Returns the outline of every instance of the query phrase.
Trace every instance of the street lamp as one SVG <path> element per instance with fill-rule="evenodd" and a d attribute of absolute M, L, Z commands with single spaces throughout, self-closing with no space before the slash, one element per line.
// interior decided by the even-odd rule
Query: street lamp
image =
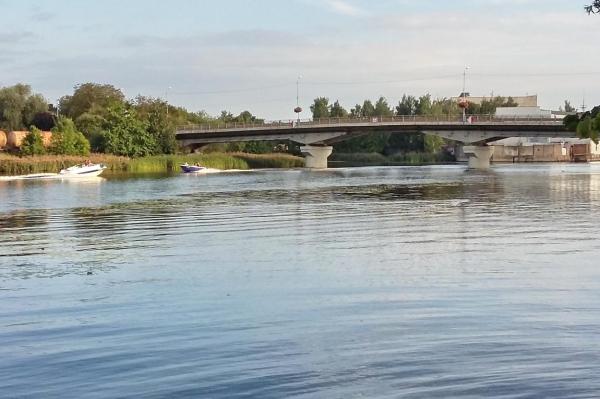
<path fill-rule="evenodd" d="M 299 126 L 300 122 L 300 113 L 302 112 L 302 108 L 300 107 L 299 100 L 299 89 L 300 81 L 302 78 L 301 74 L 300 76 L 299 75 L 296 82 L 297 94 L 296 98 L 297 100 L 296 109 L 295 107 L 294 111 L 297 115 L 297 126 Z"/>
<path fill-rule="evenodd" d="M 466 79 L 467 71 L 471 68 L 467 66 L 464 68 L 463 75 L 463 87 L 461 95 L 462 99 L 460 100 L 459 101 L 459 107 L 461 107 L 463 111 L 463 123 L 466 122 L 466 110 L 468 107 L 468 103 L 466 89 Z"/>

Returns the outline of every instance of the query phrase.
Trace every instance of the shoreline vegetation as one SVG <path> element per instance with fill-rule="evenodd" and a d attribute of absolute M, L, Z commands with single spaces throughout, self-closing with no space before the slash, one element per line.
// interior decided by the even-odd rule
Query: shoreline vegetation
<path fill-rule="evenodd" d="M 304 166 L 303 158 L 281 153 L 256 154 L 236 152 L 234 153 L 214 153 L 179 155 L 160 155 L 137 158 L 131 158 L 107 154 L 93 153 L 87 156 L 49 155 L 27 156 L 22 157 L 6 154 L 0 154 L 0 175 L 11 176 L 39 173 L 57 173 L 62 169 L 89 160 L 94 163 L 102 163 L 106 165 L 108 171 L 117 173 L 121 172 L 130 173 L 165 173 L 178 172 L 180 163 L 199 163 L 209 168 L 226 170 L 237 169 L 242 170 L 268 168 L 295 168 Z"/>

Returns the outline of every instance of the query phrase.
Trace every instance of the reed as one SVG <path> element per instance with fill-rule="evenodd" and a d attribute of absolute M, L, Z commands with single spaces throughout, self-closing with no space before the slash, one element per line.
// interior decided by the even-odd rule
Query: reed
<path fill-rule="evenodd" d="M 209 168 L 228 170 L 235 169 L 244 170 L 254 168 L 291 168 L 303 166 L 304 162 L 302 158 L 286 154 L 258 154 L 236 153 L 209 153 L 207 154 L 172 155 L 159 155 L 133 159 L 105 154 L 92 154 L 88 157 L 74 156 L 49 155 L 25 157 L 20 157 L 7 154 L 0 154 L 0 175 L 21 175 L 35 173 L 55 173 L 70 166 L 82 163 L 88 159 L 94 163 L 102 163 L 106 165 L 109 171 L 116 172 L 145 173 L 164 173 L 179 171 L 179 165 L 185 163 L 198 163 Z"/>
<path fill-rule="evenodd" d="M 249 169 L 249 165 L 243 160 L 229 154 L 217 153 L 211 153 L 209 154 L 173 155 L 162 155 L 152 156 L 134 159 L 129 162 L 128 171 L 134 173 L 154 173 L 179 171 L 179 165 L 187 162 L 190 164 L 198 163 L 206 167 L 210 168 L 227 170 L 230 169 Z"/>
<path fill-rule="evenodd" d="M 264 168 L 296 168 L 304 166 L 304 160 L 303 158 L 283 153 L 258 154 L 242 153 L 232 153 L 231 155 L 246 162 L 251 169 Z"/>
<path fill-rule="evenodd" d="M 379 153 L 334 153 L 330 158 L 331 161 L 357 165 L 421 165 L 447 163 L 456 161 L 452 157 L 444 153 L 407 152 L 407 153 L 385 156 Z"/>
<path fill-rule="evenodd" d="M 110 171 L 126 171 L 130 160 L 128 158 L 104 154 L 92 154 L 86 157 L 82 156 L 52 155 L 48 155 L 21 157 L 5 154 L 0 154 L 0 175 L 19 175 L 35 173 L 56 173 L 62 169 L 72 166 L 76 164 L 80 164 L 88 160 L 94 163 L 104 163 Z"/>

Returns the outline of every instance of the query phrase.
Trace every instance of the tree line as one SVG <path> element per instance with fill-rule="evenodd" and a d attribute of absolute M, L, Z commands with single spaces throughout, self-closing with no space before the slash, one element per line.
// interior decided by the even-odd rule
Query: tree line
<path fill-rule="evenodd" d="M 380 97 L 374 102 L 368 99 L 359 104 L 354 105 L 349 111 L 337 100 L 331 104 L 328 97 L 319 97 L 315 99 L 310 107 L 313 119 L 326 118 L 363 118 L 401 116 L 452 116 L 459 117 L 463 113 L 456 100 L 445 98 L 434 99 L 429 93 L 418 97 L 404 94 L 396 106 L 391 106 L 385 97 Z M 449 141 L 440 137 L 421 134 L 419 133 L 411 134 L 393 135 L 389 133 L 369 133 L 338 143 L 334 148 L 334 152 L 347 153 L 363 152 L 390 155 L 409 152 L 439 153 Z M 467 109 L 467 115 L 488 114 L 493 114 L 498 107 L 505 107 L 518 106 L 513 98 L 497 96 L 489 99 L 484 99 L 480 104 L 470 103 Z"/>
<path fill-rule="evenodd" d="M 127 100 L 121 90 L 109 84 L 85 83 L 74 87 L 73 93 L 60 98 L 57 107 L 51 106 L 41 94 L 34 93 L 29 85 L 19 84 L 9 87 L 0 88 L 0 130 L 10 131 L 17 130 L 30 130 L 24 141 L 20 152 L 25 155 L 35 155 L 47 152 L 55 154 L 86 155 L 89 151 L 134 157 L 161 154 L 172 154 L 179 150 L 175 137 L 176 126 L 181 125 L 221 122 L 237 122 L 262 121 L 247 110 L 236 116 L 225 110 L 217 117 L 212 117 L 205 112 L 190 112 L 184 108 L 171 105 L 162 99 L 139 95 L 131 100 Z M 238 143 L 224 149 L 252 152 L 263 152 L 272 147 L 257 143 Z M 46 149 L 43 144 L 43 139 L 40 131 L 53 131 L 50 146 Z"/>

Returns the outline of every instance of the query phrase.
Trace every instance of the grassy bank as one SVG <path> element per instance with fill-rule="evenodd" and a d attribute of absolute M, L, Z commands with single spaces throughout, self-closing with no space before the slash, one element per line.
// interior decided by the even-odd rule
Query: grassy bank
<path fill-rule="evenodd" d="M 53 173 L 70 166 L 81 163 L 88 159 L 95 163 L 104 163 L 110 171 L 119 172 L 142 173 L 160 173 L 178 171 L 181 163 L 198 163 L 209 168 L 222 169 L 284 168 L 301 167 L 304 163 L 303 159 L 286 154 L 257 154 L 235 153 L 230 154 L 218 153 L 210 153 L 208 154 L 172 155 L 162 155 L 133 159 L 103 154 L 93 154 L 88 157 L 70 156 L 58 156 L 50 155 L 27 157 L 21 157 L 5 154 L 0 154 L 0 175 L 19 175 L 35 173 Z"/>
<path fill-rule="evenodd" d="M 417 165 L 440 164 L 454 162 L 447 154 L 439 153 L 407 152 L 409 153 L 400 154 L 389 156 L 385 156 L 379 153 L 335 153 L 330 156 L 329 160 L 333 162 L 339 162 L 351 165 L 380 165 L 384 166 L 391 165 Z"/>

